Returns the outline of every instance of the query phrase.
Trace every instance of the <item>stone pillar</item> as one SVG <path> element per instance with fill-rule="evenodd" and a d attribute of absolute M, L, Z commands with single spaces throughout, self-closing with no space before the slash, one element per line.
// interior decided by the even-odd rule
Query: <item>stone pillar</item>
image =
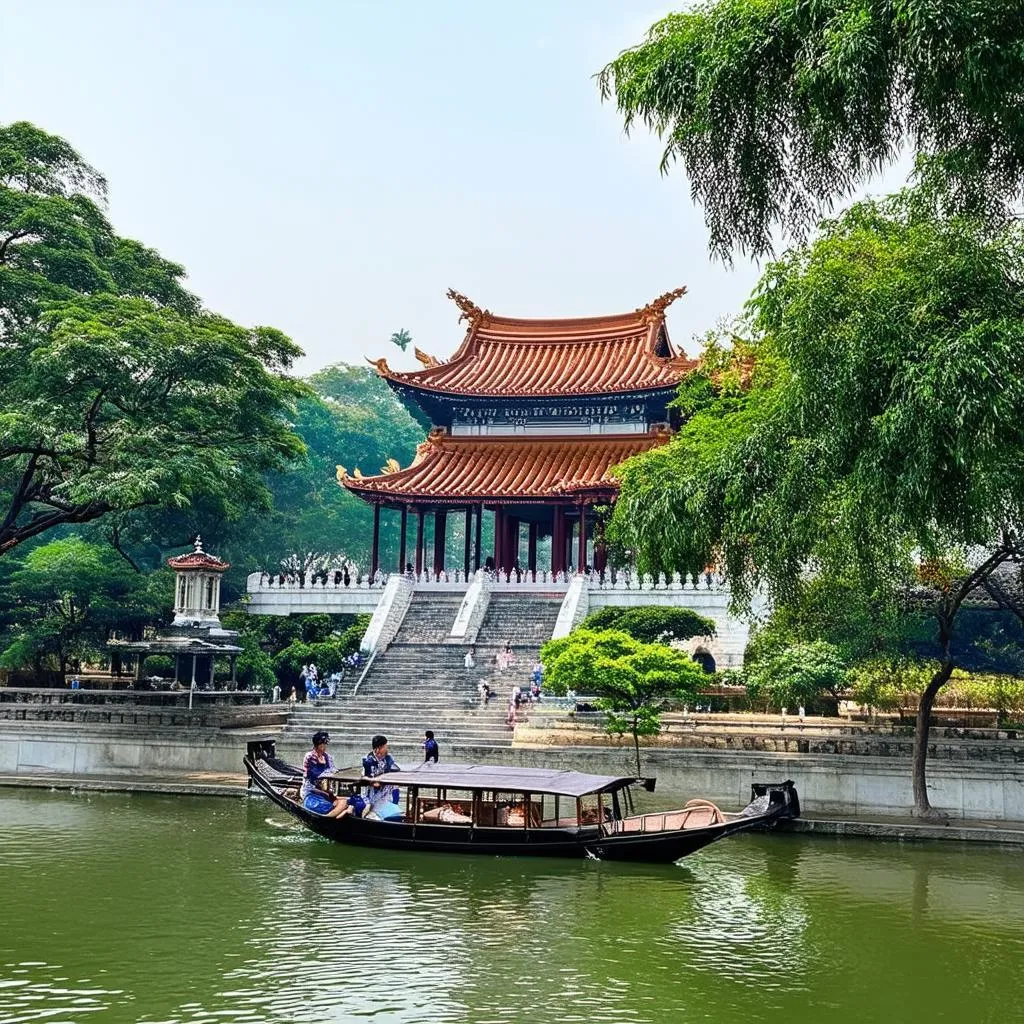
<path fill-rule="evenodd" d="M 174 682 L 177 683 L 180 681 L 180 654 L 175 653 L 174 658 Z"/>
<path fill-rule="evenodd" d="M 467 579 L 470 575 L 473 513 L 472 506 L 468 506 L 465 511 L 464 563 L 464 575 Z"/>
<path fill-rule="evenodd" d="M 446 510 L 434 512 L 433 549 L 434 575 L 440 574 L 445 567 L 446 539 Z"/>
<path fill-rule="evenodd" d="M 209 684 L 211 691 L 214 687 L 215 667 L 215 656 L 212 652 L 210 656 Z"/>
<path fill-rule="evenodd" d="M 196 685 L 196 663 L 197 657 L 194 653 L 192 656 L 192 663 L 191 686 L 194 689 Z"/>
<path fill-rule="evenodd" d="M 401 573 L 405 571 L 406 563 L 406 546 L 407 524 L 407 506 L 403 505 L 401 511 L 400 541 L 399 548 L 398 571 Z"/>
<path fill-rule="evenodd" d="M 424 525 L 425 511 L 419 508 L 418 514 L 415 570 L 417 575 L 420 575 L 423 571 L 424 533 Z"/>
<path fill-rule="evenodd" d="M 373 536 L 370 573 L 371 579 L 376 576 L 379 566 L 379 541 L 380 519 L 380 507 L 379 503 L 375 503 L 373 507 L 374 511 L 373 522 Z"/>
<path fill-rule="evenodd" d="M 537 551 L 538 529 L 539 523 L 531 521 L 528 527 L 528 542 L 527 565 L 529 571 L 531 575 L 536 573 L 537 569 Z"/>
<path fill-rule="evenodd" d="M 231 689 L 233 690 L 237 689 L 236 666 L 237 655 L 233 653 L 230 657 L 230 679 Z"/>

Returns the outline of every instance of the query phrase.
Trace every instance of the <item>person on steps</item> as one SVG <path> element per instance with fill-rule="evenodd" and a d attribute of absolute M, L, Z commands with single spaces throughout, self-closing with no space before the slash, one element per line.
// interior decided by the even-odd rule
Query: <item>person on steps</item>
<path fill-rule="evenodd" d="M 434 733 L 430 730 L 425 730 L 425 740 L 423 744 L 424 752 L 424 763 L 429 762 L 438 763 L 439 755 L 439 747 L 434 737 Z"/>

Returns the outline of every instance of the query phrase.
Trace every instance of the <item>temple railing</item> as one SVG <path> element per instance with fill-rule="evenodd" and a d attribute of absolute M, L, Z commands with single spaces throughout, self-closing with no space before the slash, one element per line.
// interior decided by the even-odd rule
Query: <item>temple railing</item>
<path fill-rule="evenodd" d="M 588 589 L 594 591 L 728 592 L 728 587 L 721 575 L 711 572 L 696 574 L 640 574 L 630 569 L 612 569 L 601 572 L 593 571 L 585 575 Z M 378 571 L 373 577 L 368 574 L 317 573 L 312 575 L 251 573 L 246 581 L 249 593 L 263 591 L 383 591 L 391 574 Z M 542 570 L 533 573 L 521 570 L 490 572 L 488 578 L 490 587 L 496 591 L 511 590 L 566 589 L 577 574 Z M 472 580 L 472 573 L 467 577 L 462 568 L 451 570 L 405 574 L 416 590 L 464 590 Z"/>

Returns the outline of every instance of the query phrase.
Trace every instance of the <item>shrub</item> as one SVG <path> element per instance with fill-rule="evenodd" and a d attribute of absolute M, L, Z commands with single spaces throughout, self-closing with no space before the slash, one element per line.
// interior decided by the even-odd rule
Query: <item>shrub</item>
<path fill-rule="evenodd" d="M 814 641 L 789 646 L 776 651 L 749 667 L 744 674 L 748 698 L 752 704 L 761 704 L 773 708 L 811 706 L 825 696 L 833 697 L 844 687 L 846 680 L 846 668 L 836 647 L 824 641 Z"/>
<path fill-rule="evenodd" d="M 714 636 L 716 631 L 714 622 L 690 609 L 666 607 L 638 607 L 634 608 L 608 607 L 594 612 L 586 618 L 579 628 L 590 630 L 619 630 L 644 643 L 667 643 L 671 641 L 684 641 L 696 636 Z"/>

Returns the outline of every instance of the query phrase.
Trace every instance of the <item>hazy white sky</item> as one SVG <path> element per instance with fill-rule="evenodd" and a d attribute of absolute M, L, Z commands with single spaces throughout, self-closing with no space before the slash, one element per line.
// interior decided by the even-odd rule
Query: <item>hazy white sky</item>
<path fill-rule="evenodd" d="M 593 75 L 673 5 L 592 0 L 522 0 L 518 3 L 400 0 L 261 2 L 250 0 L 0 0 L 0 122 L 26 119 L 66 138 L 110 180 L 110 213 L 117 228 L 188 267 L 191 286 L 210 307 L 242 323 L 275 325 L 290 334 L 308 353 L 300 370 L 382 354 L 396 367 L 417 365 L 387 342 L 391 332 L 404 326 L 420 347 L 444 359 L 462 339 L 456 309 L 443 295 L 450 285 L 496 313 L 525 317 L 589 315 L 627 311 L 682 283 L 691 290 L 669 313 L 673 340 L 692 349 L 692 339 L 741 305 L 757 277 L 756 267 L 741 263 L 731 270 L 708 260 L 704 223 L 682 174 L 658 176 L 659 143 L 642 132 L 626 139 L 614 107 L 601 104 Z"/>

